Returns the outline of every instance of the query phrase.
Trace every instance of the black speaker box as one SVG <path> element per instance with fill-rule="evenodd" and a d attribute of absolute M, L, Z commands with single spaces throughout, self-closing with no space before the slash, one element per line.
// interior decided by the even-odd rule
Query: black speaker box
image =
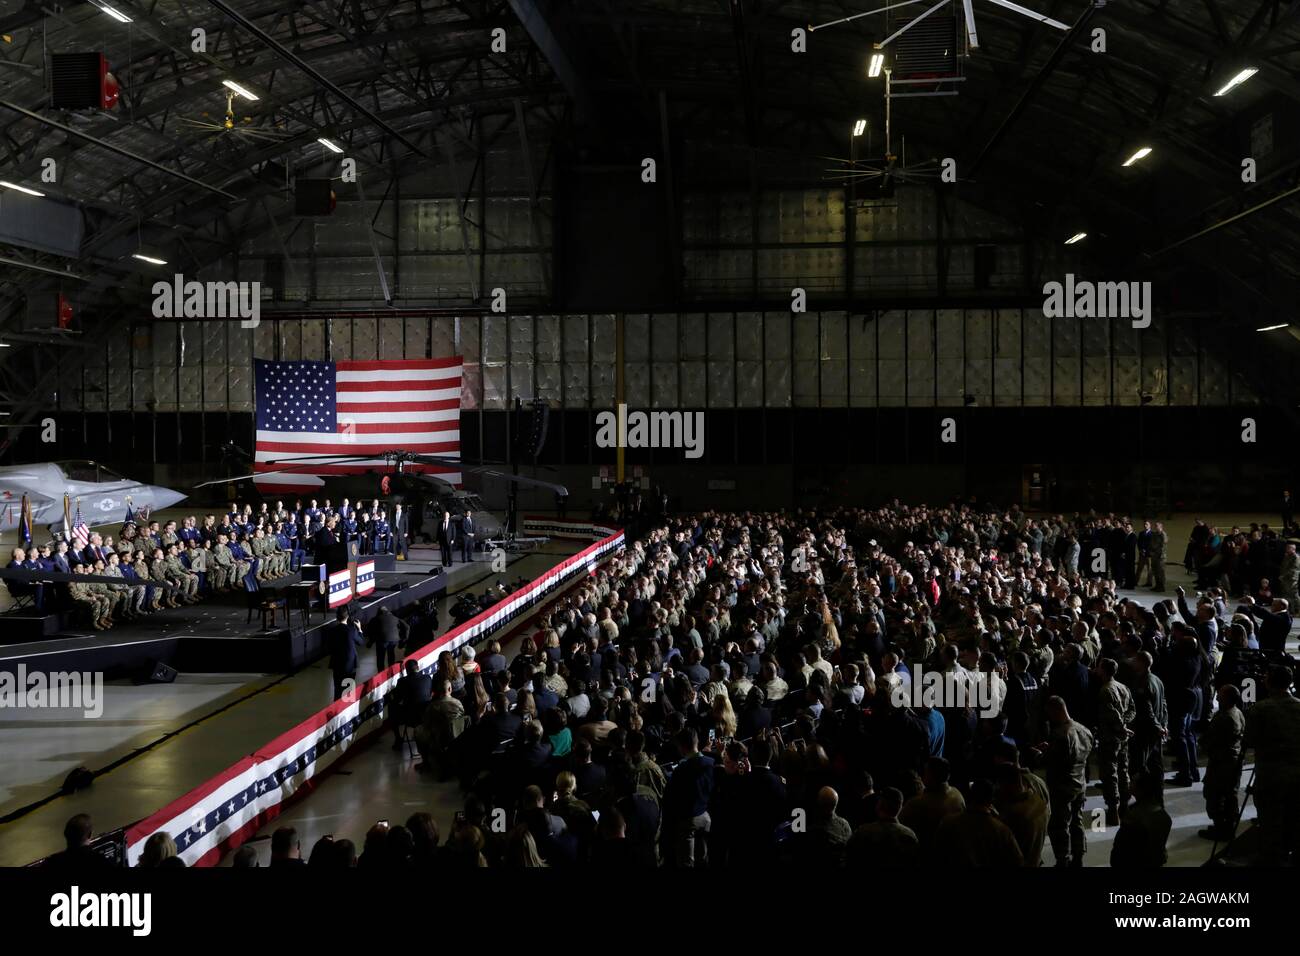
<path fill-rule="evenodd" d="M 178 673 L 176 669 L 161 661 L 155 661 L 150 666 L 150 670 L 146 682 L 149 683 L 170 683 L 175 681 Z"/>
<path fill-rule="evenodd" d="M 53 54 L 51 58 L 51 107 L 63 109 L 101 109 L 103 105 L 103 80 L 107 67 L 104 55 L 99 52 Z"/>
<path fill-rule="evenodd" d="M 332 183 L 327 179 L 313 179 L 297 178 L 295 182 L 295 216 L 326 216 L 331 214 L 333 206 Z"/>

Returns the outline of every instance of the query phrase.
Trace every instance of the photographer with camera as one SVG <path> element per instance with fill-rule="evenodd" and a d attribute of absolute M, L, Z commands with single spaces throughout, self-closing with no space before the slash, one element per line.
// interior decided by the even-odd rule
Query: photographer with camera
<path fill-rule="evenodd" d="M 1246 718 L 1245 746 L 1255 751 L 1255 783 L 1253 789 L 1257 809 L 1263 852 L 1273 865 L 1282 865 L 1300 849 L 1300 701 L 1290 693 L 1294 673 L 1286 665 L 1275 665 L 1268 670 L 1267 696 L 1253 704 Z"/>

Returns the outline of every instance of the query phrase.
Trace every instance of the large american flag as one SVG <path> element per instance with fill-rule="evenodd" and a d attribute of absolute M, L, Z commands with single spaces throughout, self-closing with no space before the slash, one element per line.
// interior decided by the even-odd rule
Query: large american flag
<path fill-rule="evenodd" d="M 459 459 L 459 430 L 462 357 L 439 359 L 332 362 L 255 360 L 256 420 L 255 472 L 267 472 L 253 481 L 264 492 L 310 492 L 322 486 L 321 476 L 383 472 L 385 460 L 371 456 L 396 449 Z M 406 470 L 434 474 L 458 487 L 462 476 L 457 467 L 408 464 Z M 274 464 L 285 459 L 315 455 L 356 455 L 358 460 L 342 463 Z"/>

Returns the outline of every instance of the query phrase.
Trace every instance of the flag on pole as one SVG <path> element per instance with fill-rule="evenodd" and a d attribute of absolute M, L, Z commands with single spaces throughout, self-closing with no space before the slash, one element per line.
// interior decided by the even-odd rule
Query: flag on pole
<path fill-rule="evenodd" d="M 131 501 L 131 497 L 126 497 L 126 513 L 123 524 L 134 524 L 136 521 L 136 516 Z"/>
<path fill-rule="evenodd" d="M 72 527 L 70 497 L 69 493 L 65 493 L 63 504 L 63 539 L 71 544 L 72 538 Z"/>
<path fill-rule="evenodd" d="M 77 500 L 75 517 L 72 528 L 72 536 L 76 549 L 80 550 L 85 548 L 88 543 L 89 535 L 89 529 L 83 519 L 80 507 L 80 499 Z"/>
<path fill-rule="evenodd" d="M 27 495 L 23 494 L 21 500 L 20 518 L 18 532 L 20 540 L 24 548 L 30 548 L 33 540 L 32 531 L 32 515 L 30 501 Z"/>
<path fill-rule="evenodd" d="M 439 359 L 334 362 L 302 361 L 279 362 L 260 360 L 255 361 L 256 419 L 255 473 L 255 485 L 264 492 L 309 492 L 323 486 L 322 476 L 360 474 L 384 469 L 383 453 L 391 449 L 459 459 L 459 433 L 463 359 L 459 357 Z M 459 466 L 408 464 L 407 471 L 435 475 L 458 488 L 462 479 Z M 277 464 L 281 460 L 308 456 L 355 456 L 354 460 L 323 461 Z"/>

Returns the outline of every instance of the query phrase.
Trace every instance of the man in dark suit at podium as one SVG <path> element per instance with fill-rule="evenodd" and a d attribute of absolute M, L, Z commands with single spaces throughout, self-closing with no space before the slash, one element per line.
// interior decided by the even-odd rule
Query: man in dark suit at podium
<path fill-rule="evenodd" d="M 317 563 L 325 563 L 327 557 L 331 548 L 339 542 L 336 524 L 338 519 L 331 517 L 315 534 L 313 538 L 313 548 Z"/>
<path fill-rule="evenodd" d="M 452 531 L 450 515 L 448 511 L 444 510 L 438 526 L 437 538 L 441 553 L 441 562 L 444 569 L 448 568 L 452 563 L 452 548 L 451 541 Z"/>
<path fill-rule="evenodd" d="M 476 529 L 472 517 L 472 512 L 467 510 L 461 522 L 461 529 L 460 542 L 463 562 L 467 563 L 471 562 L 476 536 Z"/>
<path fill-rule="evenodd" d="M 354 682 L 358 665 L 357 650 L 365 644 L 360 628 L 354 620 L 350 620 L 347 607 L 341 607 L 336 610 L 336 621 L 324 629 L 325 644 L 329 652 L 334 686 L 334 700 L 340 699 L 345 689 L 345 680 Z"/>

